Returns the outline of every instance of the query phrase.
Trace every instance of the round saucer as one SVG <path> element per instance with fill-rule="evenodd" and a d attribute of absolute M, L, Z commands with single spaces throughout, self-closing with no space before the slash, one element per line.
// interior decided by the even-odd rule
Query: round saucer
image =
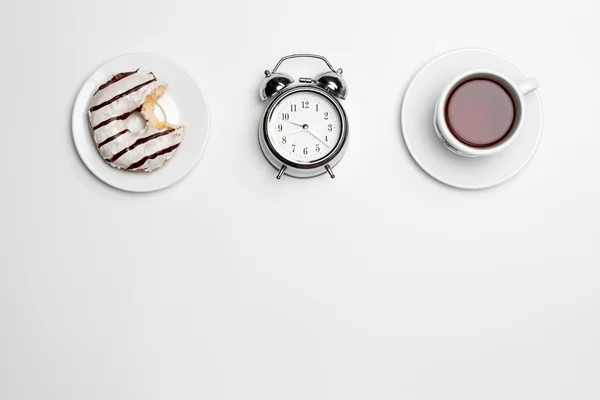
<path fill-rule="evenodd" d="M 190 73 L 174 62 L 160 55 L 141 53 L 134 53 L 118 57 L 101 66 L 85 82 L 77 95 L 72 112 L 72 133 L 75 146 L 83 162 L 91 172 L 104 182 L 118 189 L 135 192 L 149 192 L 165 188 L 179 181 L 195 166 L 207 144 L 210 120 L 207 100 L 201 88 Z M 149 173 L 136 173 L 119 170 L 107 164 L 102 158 L 96 148 L 91 135 L 87 115 L 88 105 L 92 96 L 100 85 L 108 80 L 116 73 L 134 70 L 138 68 L 155 73 L 157 77 L 168 85 L 165 93 L 159 100 L 156 114 L 159 118 L 165 116 L 168 123 L 185 125 L 185 134 L 181 145 L 164 167 Z"/>
<path fill-rule="evenodd" d="M 521 131 L 513 143 L 501 152 L 490 156 L 474 158 L 459 156 L 448 150 L 436 135 L 433 123 L 433 118 L 435 105 L 445 86 L 454 78 L 464 72 L 475 69 L 487 69 L 501 73 L 518 82 L 528 79 L 529 75 L 514 62 L 506 57 L 492 51 L 481 49 L 462 49 L 449 52 L 432 60 L 419 71 L 410 84 L 404 96 L 401 113 L 401 123 L 404 139 L 409 151 L 419 166 L 435 179 L 450 186 L 465 189 L 479 189 L 491 187 L 503 183 L 517 174 L 527 163 L 533 155 L 541 138 L 543 122 L 543 113 L 541 99 L 538 91 L 525 95 L 525 106 L 527 110 Z"/>

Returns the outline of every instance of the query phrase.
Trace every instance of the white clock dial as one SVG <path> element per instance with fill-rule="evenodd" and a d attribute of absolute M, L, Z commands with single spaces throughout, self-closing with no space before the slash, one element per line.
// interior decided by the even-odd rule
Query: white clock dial
<path fill-rule="evenodd" d="M 342 130 L 341 116 L 336 107 L 328 98 L 315 92 L 309 91 L 298 91 L 285 96 L 275 107 L 267 124 L 267 133 L 271 144 L 276 152 L 288 160 L 301 164 L 310 164 L 325 157 L 334 150 L 340 138 Z"/>

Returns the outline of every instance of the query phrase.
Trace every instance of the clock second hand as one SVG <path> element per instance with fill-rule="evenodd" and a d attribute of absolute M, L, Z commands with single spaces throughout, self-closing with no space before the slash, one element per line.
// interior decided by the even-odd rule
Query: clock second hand
<path fill-rule="evenodd" d="M 299 126 L 303 128 L 302 130 L 296 131 L 289 135 L 288 136 L 298 133 L 302 131 L 305 131 L 309 133 L 314 137 L 320 141 L 329 148 L 331 148 L 331 145 L 326 142 L 318 136 L 309 130 L 308 129 L 308 125 L 306 124 L 299 124 L 289 120 L 286 121 L 294 125 Z"/>
<path fill-rule="evenodd" d="M 287 135 L 283 135 L 289 137 L 298 133 L 301 132 L 305 131 L 304 129 L 300 129 L 298 130 L 293 132 Z"/>

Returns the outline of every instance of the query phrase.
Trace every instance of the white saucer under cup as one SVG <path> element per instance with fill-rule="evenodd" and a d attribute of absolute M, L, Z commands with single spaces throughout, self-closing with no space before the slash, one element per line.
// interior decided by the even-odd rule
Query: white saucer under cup
<path fill-rule="evenodd" d="M 122 190 L 134 192 L 148 192 L 163 189 L 179 181 L 195 166 L 207 144 L 209 134 L 210 118 L 207 100 L 200 86 L 191 74 L 173 61 L 159 55 L 143 53 L 135 53 L 119 57 L 108 62 L 95 71 L 84 83 L 75 101 L 72 116 L 72 133 L 75 146 L 83 162 L 92 173 L 109 185 Z M 183 141 L 171 158 L 162 168 L 149 173 L 139 172 L 126 172 L 110 166 L 102 158 L 97 150 L 92 138 L 87 117 L 88 105 L 93 95 L 100 85 L 107 81 L 116 73 L 139 69 L 154 73 L 159 79 L 167 84 L 167 89 L 164 95 L 159 99 L 156 113 L 159 118 L 164 116 L 169 123 L 185 125 L 185 133 Z"/>
<path fill-rule="evenodd" d="M 436 134 L 433 123 L 435 105 L 445 86 L 457 76 L 470 70 L 483 69 L 495 71 L 505 75 L 517 82 L 526 80 L 531 77 L 514 62 L 503 55 L 484 49 L 463 49 L 449 52 L 436 58 L 423 67 L 413 79 L 404 95 L 401 113 L 402 131 L 407 148 L 419 166 L 435 179 L 450 186 L 465 189 L 482 189 L 501 184 L 516 175 L 527 163 L 533 155 L 541 138 L 543 122 L 543 113 L 541 99 L 537 91 L 525 96 L 526 114 L 519 135 L 511 145 L 499 153 L 491 156 L 472 158 L 459 156 L 446 149 Z"/>

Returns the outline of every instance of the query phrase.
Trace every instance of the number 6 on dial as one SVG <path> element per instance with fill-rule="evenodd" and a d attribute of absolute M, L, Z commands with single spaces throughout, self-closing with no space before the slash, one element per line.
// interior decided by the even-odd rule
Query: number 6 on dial
<path fill-rule="evenodd" d="M 347 87 L 343 78 L 341 69 L 335 70 L 324 57 L 311 54 L 297 54 L 283 57 L 272 71 L 265 71 L 266 77 L 263 81 L 260 90 L 260 96 L 263 101 L 270 100 L 259 127 L 259 143 L 265 157 L 279 172 L 276 178 L 280 179 L 283 174 L 301 178 L 315 177 L 326 172 L 334 179 L 333 169 L 344 155 L 348 141 L 348 123 L 345 112 L 339 101 L 345 99 L 347 92 Z M 300 77 L 298 85 L 293 85 L 294 79 L 289 75 L 276 71 L 284 60 L 303 57 L 320 59 L 327 64 L 329 70 L 313 79 Z"/>

